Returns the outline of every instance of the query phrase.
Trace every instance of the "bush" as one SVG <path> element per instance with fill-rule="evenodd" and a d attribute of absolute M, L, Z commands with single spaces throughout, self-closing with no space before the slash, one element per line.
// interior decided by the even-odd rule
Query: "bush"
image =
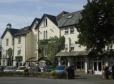
<path fill-rule="evenodd" d="M 11 77 L 16 76 L 24 76 L 24 73 L 18 72 L 0 72 L 0 77 L 11 76 Z"/>

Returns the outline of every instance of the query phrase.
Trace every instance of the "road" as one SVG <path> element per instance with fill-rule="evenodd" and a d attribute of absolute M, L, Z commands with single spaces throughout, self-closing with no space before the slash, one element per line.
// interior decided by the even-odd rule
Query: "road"
<path fill-rule="evenodd" d="M 100 80 L 102 79 L 96 80 L 82 79 L 67 80 L 63 79 L 47 79 L 35 78 L 31 78 L 17 77 L 0 77 L 0 84 L 114 84 L 114 80 L 102 80 L 104 79 Z"/>

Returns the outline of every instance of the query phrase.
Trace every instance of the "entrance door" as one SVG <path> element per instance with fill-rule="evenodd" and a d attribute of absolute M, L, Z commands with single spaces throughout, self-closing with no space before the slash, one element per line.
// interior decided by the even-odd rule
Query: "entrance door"
<path fill-rule="evenodd" d="M 101 75 L 102 73 L 102 61 L 97 61 L 99 60 L 93 62 L 93 66 L 94 74 Z"/>

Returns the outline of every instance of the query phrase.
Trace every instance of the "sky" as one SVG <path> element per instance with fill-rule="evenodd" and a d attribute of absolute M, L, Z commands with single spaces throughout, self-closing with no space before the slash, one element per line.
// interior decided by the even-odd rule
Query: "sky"
<path fill-rule="evenodd" d="M 10 23 L 11 23 L 13 28 L 22 28 L 26 26 L 31 25 L 31 24 L 35 17 L 40 18 L 41 18 L 44 13 L 48 14 L 57 15 L 61 12 L 64 11 L 72 12 L 81 10 L 86 3 L 86 0 L 0 0 L 0 36 L 2 35 L 5 29 L 7 24 Z"/>

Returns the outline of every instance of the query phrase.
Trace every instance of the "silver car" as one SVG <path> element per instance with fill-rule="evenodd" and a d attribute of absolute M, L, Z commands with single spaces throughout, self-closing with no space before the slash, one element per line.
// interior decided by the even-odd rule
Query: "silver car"
<path fill-rule="evenodd" d="M 3 71 L 6 72 L 15 72 L 16 71 L 16 67 L 12 66 L 6 66 Z"/>

